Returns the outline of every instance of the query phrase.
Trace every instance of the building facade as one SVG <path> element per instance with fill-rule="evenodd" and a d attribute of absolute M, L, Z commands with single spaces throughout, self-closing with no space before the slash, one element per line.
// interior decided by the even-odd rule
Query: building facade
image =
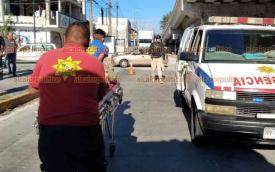
<path fill-rule="evenodd" d="M 68 25 L 75 21 L 80 21 L 85 20 L 85 2 L 84 0 L 35 0 L 34 5 L 32 0 L 21 0 L 20 2 L 17 0 L 0 0 L 0 19 L 0 25 L 3 25 L 3 19 L 6 23 L 8 20 L 10 24 L 15 30 L 15 36 L 19 44 L 34 43 L 54 43 L 57 47 L 61 47 L 64 41 L 63 36 Z"/>
<path fill-rule="evenodd" d="M 261 17 L 274 18 L 275 16 L 274 10 L 275 4 L 270 0 L 256 1 L 258 0 L 238 0 L 220 1 L 218 2 L 214 0 L 176 0 L 172 13 L 167 25 L 162 33 L 163 42 L 173 50 L 176 52 L 178 48 L 182 35 L 185 29 L 190 26 L 196 26 L 202 24 L 206 24 L 209 16 L 220 16 L 243 17 Z"/>
<path fill-rule="evenodd" d="M 109 19 L 105 17 L 104 18 L 100 17 L 98 17 L 96 21 L 96 28 L 102 29 L 103 30 L 108 34 L 109 38 L 108 38 L 104 41 L 109 45 L 110 53 L 114 53 L 115 50 L 118 53 L 123 53 L 127 52 L 129 47 L 131 44 L 131 24 L 128 18 L 118 18 L 118 23 L 117 34 L 116 31 L 116 24 L 117 20 L 116 18 L 112 18 L 112 33 L 110 33 L 109 28 Z"/>

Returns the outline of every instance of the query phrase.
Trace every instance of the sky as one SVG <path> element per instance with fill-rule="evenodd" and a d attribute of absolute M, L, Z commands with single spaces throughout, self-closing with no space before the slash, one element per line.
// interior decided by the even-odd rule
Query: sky
<path fill-rule="evenodd" d="M 176 0 L 116 0 L 112 0 L 113 2 L 113 8 L 115 5 L 117 1 L 119 2 L 119 17 L 123 17 L 128 18 L 131 22 L 133 27 L 137 26 L 139 30 L 152 30 L 156 32 L 154 33 L 160 33 L 160 22 L 162 18 L 162 16 L 170 11 L 172 11 Z M 104 7 L 104 9 L 107 8 L 106 2 L 108 2 L 108 0 L 94 0 L 99 3 L 98 4 L 98 5 L 94 3 L 93 6 L 93 15 L 96 16 L 100 16 L 100 7 Z M 115 12 L 115 8 L 114 8 L 113 9 L 113 16 L 117 15 L 116 14 Z M 86 12 L 90 12 L 88 8 Z M 88 2 L 86 6 L 89 6 Z"/>

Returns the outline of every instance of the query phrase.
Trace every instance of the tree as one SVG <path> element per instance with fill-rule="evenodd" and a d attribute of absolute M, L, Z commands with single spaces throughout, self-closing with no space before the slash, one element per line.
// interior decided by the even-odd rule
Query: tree
<path fill-rule="evenodd" d="M 13 31 L 14 31 L 14 28 L 12 26 L 14 23 L 11 19 L 10 17 L 5 21 L 3 26 L 0 26 L 0 31 L 2 35 L 2 36 L 6 36 L 8 32 Z"/>
<path fill-rule="evenodd" d="M 161 30 L 164 30 L 166 27 L 168 23 L 172 13 L 170 10 L 170 12 L 164 15 L 163 16 L 161 22 L 160 20 L 160 24 Z"/>

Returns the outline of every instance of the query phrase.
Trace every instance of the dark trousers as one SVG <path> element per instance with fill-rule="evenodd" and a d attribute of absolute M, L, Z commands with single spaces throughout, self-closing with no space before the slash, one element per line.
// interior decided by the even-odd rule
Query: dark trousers
<path fill-rule="evenodd" d="M 6 58 L 8 64 L 9 74 L 13 73 L 11 74 L 16 75 L 16 54 L 14 53 L 10 53 L 12 54 L 8 54 L 7 53 Z M 11 63 L 13 67 L 11 69 Z"/>
<path fill-rule="evenodd" d="M 41 171 L 44 172 L 106 172 L 106 163 L 105 158 L 103 138 L 101 129 L 100 125 L 93 126 L 87 127 L 77 127 L 47 126 L 39 125 L 39 137 L 38 150 L 40 159 L 42 163 L 41 166 Z"/>

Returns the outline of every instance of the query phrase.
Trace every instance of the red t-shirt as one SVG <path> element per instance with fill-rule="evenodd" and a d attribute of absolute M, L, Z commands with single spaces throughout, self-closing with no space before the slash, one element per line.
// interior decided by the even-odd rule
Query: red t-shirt
<path fill-rule="evenodd" d="M 74 44 L 67 44 L 62 48 L 50 51 L 42 55 L 37 64 L 29 81 L 29 85 L 34 88 L 39 90 L 40 98 L 40 103 L 38 113 L 38 123 L 45 125 L 83 126 L 87 126 L 94 125 L 99 123 L 99 117 L 98 104 L 105 94 L 107 89 L 105 81 L 105 75 L 104 68 L 100 61 L 92 57 L 84 51 L 84 48 Z"/>

